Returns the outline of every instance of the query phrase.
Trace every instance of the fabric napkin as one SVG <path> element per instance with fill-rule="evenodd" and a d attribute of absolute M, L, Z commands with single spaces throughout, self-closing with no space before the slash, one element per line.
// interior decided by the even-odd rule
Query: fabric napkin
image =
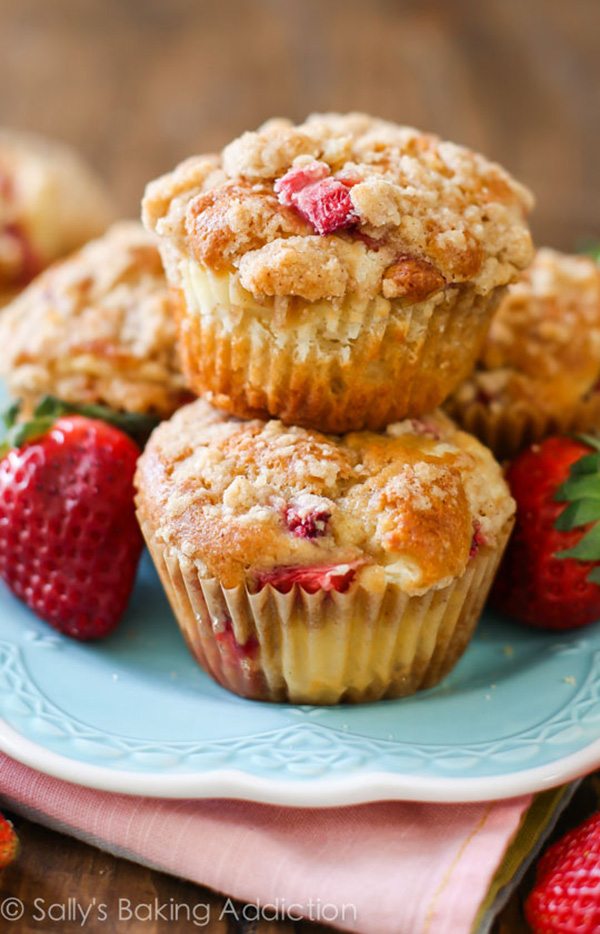
<path fill-rule="evenodd" d="M 0 754 L 0 798 L 5 808 L 124 857 L 204 885 L 241 901 L 276 907 L 282 914 L 290 908 L 293 914 L 363 934 L 466 934 L 487 931 L 507 881 L 500 870 L 512 840 L 512 878 L 522 869 L 555 816 L 569 798 L 569 788 L 539 795 L 534 812 L 531 795 L 505 801 L 459 805 L 437 805 L 408 802 L 385 802 L 335 809 L 294 809 L 230 800 L 175 800 L 135 797 L 101 792 L 73 785 L 37 772 Z"/>

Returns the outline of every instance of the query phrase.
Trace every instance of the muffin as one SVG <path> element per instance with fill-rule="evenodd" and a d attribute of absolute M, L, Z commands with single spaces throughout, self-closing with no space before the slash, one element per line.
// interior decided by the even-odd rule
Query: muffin
<path fill-rule="evenodd" d="M 167 276 L 184 295 L 180 325 L 184 368 L 192 389 L 238 417 L 277 417 L 285 422 L 332 432 L 382 428 L 392 421 L 432 411 L 472 370 L 499 294 L 532 259 L 531 239 L 524 217 L 532 202 L 530 194 L 497 165 L 468 150 L 415 130 L 358 114 L 312 116 L 300 127 L 279 119 L 230 143 L 220 155 L 196 156 L 148 186 L 143 203 L 143 222 L 160 235 Z"/>
<path fill-rule="evenodd" d="M 512 525 L 514 506 L 497 462 L 476 439 L 460 431 L 443 413 L 393 424 L 383 433 L 357 432 L 337 438 L 275 420 L 242 422 L 216 410 L 200 398 L 155 430 L 139 462 L 136 480 L 138 516 L 146 541 L 188 646 L 200 665 L 219 683 L 239 695 L 259 700 L 317 704 L 369 701 L 403 696 L 436 684 L 453 667 L 470 640 Z"/>
<path fill-rule="evenodd" d="M 532 264 L 509 289 L 495 316 L 475 370 L 448 401 L 446 408 L 464 429 L 475 434 L 501 458 L 512 456 L 526 446 L 551 434 L 600 429 L 600 269 L 592 258 L 562 254 L 549 249 L 540 249 Z"/>
<path fill-rule="evenodd" d="M 165 418 L 191 397 L 185 388 L 177 357 L 174 298 L 166 282 L 156 242 L 137 222 L 124 222 L 113 226 L 106 234 L 41 274 L 0 315 L 0 371 L 12 395 L 22 400 L 26 410 L 31 410 L 44 394 L 52 394 L 69 403 L 100 403 L 125 412 L 152 413 Z"/>
<path fill-rule="evenodd" d="M 36 275 L 52 262 L 82 245 L 89 239 L 103 232 L 114 216 L 110 201 L 101 184 L 74 152 L 64 145 L 33 135 L 0 128 L 0 304 L 4 304 Z"/>

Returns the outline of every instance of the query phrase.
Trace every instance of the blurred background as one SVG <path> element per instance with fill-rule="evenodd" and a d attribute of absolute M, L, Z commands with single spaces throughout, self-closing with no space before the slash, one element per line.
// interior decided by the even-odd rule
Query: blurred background
<path fill-rule="evenodd" d="M 429 130 L 478 149 L 501 162 L 535 190 L 538 202 L 533 226 L 538 241 L 568 249 L 600 235 L 600 0 L 292 0 L 0 0 L 0 122 L 61 138 L 75 145 L 108 180 L 125 214 L 136 215 L 144 183 L 193 152 L 214 149 L 273 114 L 300 119 L 312 110 L 360 109 Z"/>

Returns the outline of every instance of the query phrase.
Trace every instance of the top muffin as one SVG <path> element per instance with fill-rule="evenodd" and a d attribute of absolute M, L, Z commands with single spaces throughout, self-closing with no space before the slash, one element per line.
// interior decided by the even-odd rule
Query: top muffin
<path fill-rule="evenodd" d="M 194 157 L 148 186 L 142 206 L 145 225 L 159 235 L 167 277 L 183 293 L 179 324 L 183 366 L 190 388 L 237 417 L 279 417 L 283 422 L 335 433 L 366 429 L 379 430 L 392 422 L 433 411 L 472 370 L 500 292 L 532 258 L 531 241 L 525 218 L 532 196 L 498 166 L 465 149 L 416 130 L 358 114 L 312 116 L 300 127 L 279 119 L 230 143 L 220 155 Z"/>
<path fill-rule="evenodd" d="M 178 245 L 180 250 L 213 270 L 236 268 L 243 288 L 258 296 L 300 296 L 310 302 L 356 294 L 420 301 L 449 283 L 471 282 L 481 295 L 512 280 L 531 259 L 531 239 L 524 217 L 533 202 L 530 193 L 499 166 L 466 149 L 412 129 L 360 114 L 312 116 L 298 127 L 285 120 L 271 120 L 256 132 L 245 133 L 217 155 L 193 157 L 148 186 L 143 205 L 146 225 Z"/>

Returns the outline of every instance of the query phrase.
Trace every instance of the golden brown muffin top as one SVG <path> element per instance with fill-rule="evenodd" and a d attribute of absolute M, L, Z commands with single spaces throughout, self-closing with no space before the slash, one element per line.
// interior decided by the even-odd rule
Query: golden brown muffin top
<path fill-rule="evenodd" d="M 113 208 L 101 183 L 73 151 L 64 145 L 30 134 L 0 128 L 0 291 L 21 288 L 52 261 L 65 255 L 104 231 L 114 216 Z"/>
<path fill-rule="evenodd" d="M 455 394 L 459 402 L 477 401 L 484 405 L 496 406 L 525 401 L 550 412 L 560 411 L 582 399 L 600 381 L 600 267 L 589 257 L 567 255 L 545 248 L 538 251 L 533 263 L 509 289 L 495 316 L 476 371 Z"/>
<path fill-rule="evenodd" d="M 256 297 L 297 295 L 311 301 L 354 293 L 369 297 L 379 294 L 413 304 L 452 284 L 469 283 L 482 295 L 509 282 L 532 260 L 532 246 L 525 216 L 532 205 L 532 195 L 498 165 L 469 150 L 425 133 L 361 114 L 313 115 L 298 127 L 286 120 L 272 120 L 255 132 L 245 133 L 217 155 L 193 157 L 147 187 L 143 203 L 143 222 L 165 240 L 174 278 L 177 274 L 172 249 L 215 270 L 238 270 L 241 284 Z"/>
<path fill-rule="evenodd" d="M 348 568 L 371 587 L 381 587 L 391 578 L 409 593 L 419 593 L 445 585 L 463 573 L 471 555 L 483 544 L 492 544 L 515 509 L 498 465 L 488 450 L 439 412 L 420 420 L 409 420 L 389 426 L 385 433 L 356 432 L 338 438 L 272 421 L 239 422 L 197 399 L 155 430 L 140 460 L 137 478 L 139 505 L 159 540 L 197 565 L 202 576 L 216 577 L 227 587 L 243 583 L 257 587 L 281 567 Z"/>
<path fill-rule="evenodd" d="M 0 314 L 0 372 L 7 380 L 12 394 L 31 403 L 46 393 L 53 393 L 67 402 L 103 403 L 120 410 L 170 415 L 184 399 L 184 386 L 177 359 L 173 298 L 167 285 L 155 239 L 136 222 L 123 222 L 113 226 L 106 234 L 44 272 Z"/>

